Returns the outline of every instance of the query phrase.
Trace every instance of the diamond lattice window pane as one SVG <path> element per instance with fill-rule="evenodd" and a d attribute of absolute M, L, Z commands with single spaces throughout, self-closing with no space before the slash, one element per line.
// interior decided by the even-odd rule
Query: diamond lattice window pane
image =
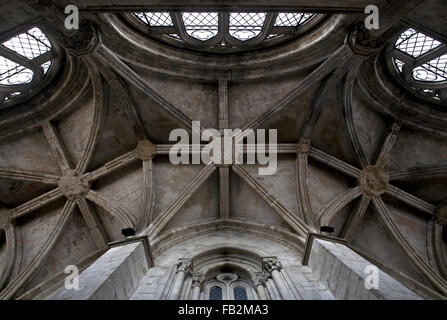
<path fill-rule="evenodd" d="M 278 13 L 274 26 L 283 27 L 283 26 L 290 27 L 294 27 L 299 26 L 303 24 L 307 21 L 314 16 L 314 14 L 308 13 Z"/>
<path fill-rule="evenodd" d="M 218 12 L 183 12 L 182 15 L 183 20 L 187 34 L 192 37 L 204 41 L 210 39 L 217 35 L 218 31 Z"/>
<path fill-rule="evenodd" d="M 31 60 L 51 50 L 51 45 L 47 37 L 42 33 L 40 29 L 34 27 L 28 31 L 15 36 L 1 44 L 6 47 L 24 57 Z"/>
<path fill-rule="evenodd" d="M 418 67 L 413 70 L 413 76 L 415 80 L 427 82 L 436 82 L 443 81 L 447 80 L 447 54 L 430 61 L 430 62 L 424 64 Z"/>
<path fill-rule="evenodd" d="M 169 26 L 173 26 L 173 23 L 169 12 L 142 12 L 138 13 L 134 13 L 135 16 L 143 22 L 148 25 L 152 27 Z"/>
<path fill-rule="evenodd" d="M 257 36 L 261 33 L 266 17 L 266 13 L 230 13 L 229 30 L 230 35 L 235 38 L 239 40 L 244 41 L 251 39 Z"/>
<path fill-rule="evenodd" d="M 246 289 L 243 287 L 238 286 L 233 289 L 234 297 L 235 300 L 248 300 Z"/>
<path fill-rule="evenodd" d="M 432 50 L 441 45 L 442 44 L 438 41 L 413 29 L 409 29 L 402 33 L 397 41 L 395 47 L 399 50 L 408 54 L 414 57 L 418 57 Z"/>
<path fill-rule="evenodd" d="M 32 71 L 0 55 L 0 84 L 5 85 L 9 85 L 22 84 L 31 82 L 33 75 Z"/>

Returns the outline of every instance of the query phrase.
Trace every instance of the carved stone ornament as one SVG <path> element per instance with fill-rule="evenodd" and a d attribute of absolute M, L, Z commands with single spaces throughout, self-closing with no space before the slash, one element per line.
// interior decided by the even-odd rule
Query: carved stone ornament
<path fill-rule="evenodd" d="M 149 160 L 154 158 L 156 149 L 154 144 L 148 140 L 144 139 L 145 140 L 139 140 L 137 145 L 135 149 L 133 151 L 133 155 L 134 153 L 135 157 L 141 160 Z"/>
<path fill-rule="evenodd" d="M 60 177 L 58 185 L 63 195 L 68 198 L 71 199 L 84 196 L 86 195 L 90 188 L 89 183 L 85 180 L 78 176 L 74 175 L 74 171 L 69 171 L 65 176 Z"/>
<path fill-rule="evenodd" d="M 269 273 L 270 274 L 275 270 L 279 271 L 282 269 L 282 265 L 278 258 L 274 257 L 263 258 L 263 269 Z"/>
<path fill-rule="evenodd" d="M 96 28 L 92 22 L 86 21 L 80 23 L 79 29 L 73 35 L 65 37 L 64 46 L 68 51 L 68 52 L 76 56 L 81 56 L 90 54 L 94 52 L 100 42 L 100 38 Z"/>
<path fill-rule="evenodd" d="M 360 172 L 359 181 L 360 186 L 364 194 L 370 198 L 374 198 L 378 197 L 384 193 L 388 190 L 388 184 L 390 179 L 389 174 L 379 167 L 375 166 L 367 166 Z"/>
<path fill-rule="evenodd" d="M 365 56 L 369 56 L 377 52 L 379 45 L 377 40 L 371 38 L 369 34 L 367 29 L 364 27 L 363 23 L 359 23 L 351 30 L 347 36 L 346 41 L 347 44 L 355 55 Z"/>
<path fill-rule="evenodd" d="M 311 147 L 311 143 L 310 139 L 301 139 L 298 144 L 297 147 L 297 155 L 307 155 L 310 151 Z"/>
<path fill-rule="evenodd" d="M 192 278 L 192 287 L 197 286 L 199 286 L 200 287 L 204 280 L 204 278 L 202 274 L 200 273 L 193 273 Z"/>
<path fill-rule="evenodd" d="M 176 265 L 176 268 L 177 272 L 183 272 L 187 274 L 191 272 L 192 267 L 192 263 L 191 259 L 179 259 L 179 260 Z"/>
<path fill-rule="evenodd" d="M 254 284 L 256 287 L 260 285 L 263 286 L 265 286 L 266 282 L 266 274 L 262 272 L 257 272 L 252 275 L 252 280 Z"/>

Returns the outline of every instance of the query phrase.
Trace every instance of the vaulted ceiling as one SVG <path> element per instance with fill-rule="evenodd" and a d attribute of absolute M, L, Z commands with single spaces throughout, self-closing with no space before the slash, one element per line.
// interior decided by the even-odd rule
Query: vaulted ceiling
<path fill-rule="evenodd" d="M 0 35 L 9 35 L 32 26 L 40 27 L 53 42 L 59 65 L 50 82 L 26 100 L 0 111 L 0 298 L 37 298 L 59 283 L 67 265 L 85 266 L 106 250 L 108 242 L 122 239 L 121 229 L 129 227 L 148 234 L 155 258 L 166 247 L 184 238 L 224 228 L 256 233 L 278 240 L 301 252 L 308 232 L 318 232 L 320 226 L 329 225 L 335 228 L 334 236 L 345 238 L 355 248 L 389 270 L 408 286 L 415 287 L 429 297 L 447 296 L 447 258 L 445 221 L 447 193 L 447 106 L 420 99 L 395 81 L 387 70 L 386 54 L 390 39 L 410 25 L 442 42 L 446 40 L 445 18 L 447 7 L 442 1 L 378 1 L 383 29 L 365 34 L 358 27 L 364 17 L 363 10 L 372 1 L 276 1 L 273 7 L 270 1 L 234 1 L 230 7 L 220 1 L 190 2 L 183 10 L 257 11 L 261 10 L 283 12 L 303 10 L 327 15 L 319 25 L 303 35 L 272 47 L 225 55 L 192 51 L 156 41 L 130 25 L 120 13 L 160 9 L 158 1 L 79 1 L 5 1 L 0 12 Z M 192 120 L 200 120 L 202 128 L 278 129 L 278 170 L 273 176 L 258 175 L 258 165 L 174 165 L 169 162 L 170 132 L 178 127 L 191 131 Z M 78 5 L 81 10 L 81 28 L 77 33 L 63 29 L 63 7 L 68 4 Z M 164 2 L 164 10 L 179 9 L 179 1 Z"/>

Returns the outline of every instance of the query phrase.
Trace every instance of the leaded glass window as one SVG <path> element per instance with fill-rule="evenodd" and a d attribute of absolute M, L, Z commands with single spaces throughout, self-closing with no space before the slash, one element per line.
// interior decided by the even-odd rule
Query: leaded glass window
<path fill-rule="evenodd" d="M 52 46 L 47 36 L 37 27 L 32 27 L 27 30 L 11 37 L 5 40 L 0 43 L 0 108 L 9 105 L 15 101 L 22 101 L 31 91 L 35 91 L 43 82 L 54 61 L 54 54 Z"/>
<path fill-rule="evenodd" d="M 217 12 L 186 12 L 182 13 L 183 21 L 187 34 L 192 37 L 204 41 L 210 39 L 217 35 L 218 31 L 218 16 Z"/>
<path fill-rule="evenodd" d="M 277 16 L 275 23 L 275 26 L 280 26 L 282 27 L 287 26 L 296 27 L 306 22 L 311 18 L 315 15 L 314 14 L 308 13 L 289 13 L 279 12 Z"/>
<path fill-rule="evenodd" d="M 124 15 L 134 26 L 155 39 L 177 46 L 212 52 L 236 52 L 259 48 L 265 46 L 270 46 L 296 37 L 308 31 L 313 26 L 323 20 L 324 15 L 309 13 L 291 12 L 240 12 L 214 11 L 206 12 L 184 11 L 180 12 L 176 11 L 162 11 L 155 12 L 138 12 Z"/>
<path fill-rule="evenodd" d="M 138 13 L 134 13 L 136 17 L 145 23 L 152 27 L 173 26 L 173 23 L 169 12 L 142 12 Z"/>
<path fill-rule="evenodd" d="M 393 64 L 403 83 L 410 88 L 412 92 L 418 94 L 420 97 L 433 99 L 435 101 L 447 103 L 444 99 L 447 95 L 447 48 L 446 44 L 429 35 L 423 33 L 413 28 L 408 28 L 399 35 L 394 45 L 394 49 L 392 53 Z"/>
<path fill-rule="evenodd" d="M 234 299 L 237 300 L 248 300 L 246 288 L 245 287 L 237 286 L 236 288 L 235 286 L 233 290 L 234 294 Z"/>
<path fill-rule="evenodd" d="M 229 31 L 230 35 L 235 38 L 239 40 L 244 41 L 251 39 L 257 36 L 261 33 L 264 22 L 266 17 L 266 13 L 230 13 Z"/>
<path fill-rule="evenodd" d="M 209 300 L 222 300 L 222 288 L 218 287 L 219 286 L 215 286 L 211 288 L 209 294 Z"/>

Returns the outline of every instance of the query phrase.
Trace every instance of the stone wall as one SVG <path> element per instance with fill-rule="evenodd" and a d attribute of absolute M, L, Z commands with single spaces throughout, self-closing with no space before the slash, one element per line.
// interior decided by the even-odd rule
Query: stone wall
<path fill-rule="evenodd" d="M 365 283 L 369 281 L 367 278 L 371 271 L 366 268 L 374 265 L 343 244 L 328 241 L 320 239 L 314 239 L 309 259 L 309 265 L 315 278 L 319 279 L 321 283 L 327 286 L 336 299 L 375 300 L 420 300 L 421 298 L 398 282 L 380 269 L 378 269 L 378 287 L 367 290 Z"/>

